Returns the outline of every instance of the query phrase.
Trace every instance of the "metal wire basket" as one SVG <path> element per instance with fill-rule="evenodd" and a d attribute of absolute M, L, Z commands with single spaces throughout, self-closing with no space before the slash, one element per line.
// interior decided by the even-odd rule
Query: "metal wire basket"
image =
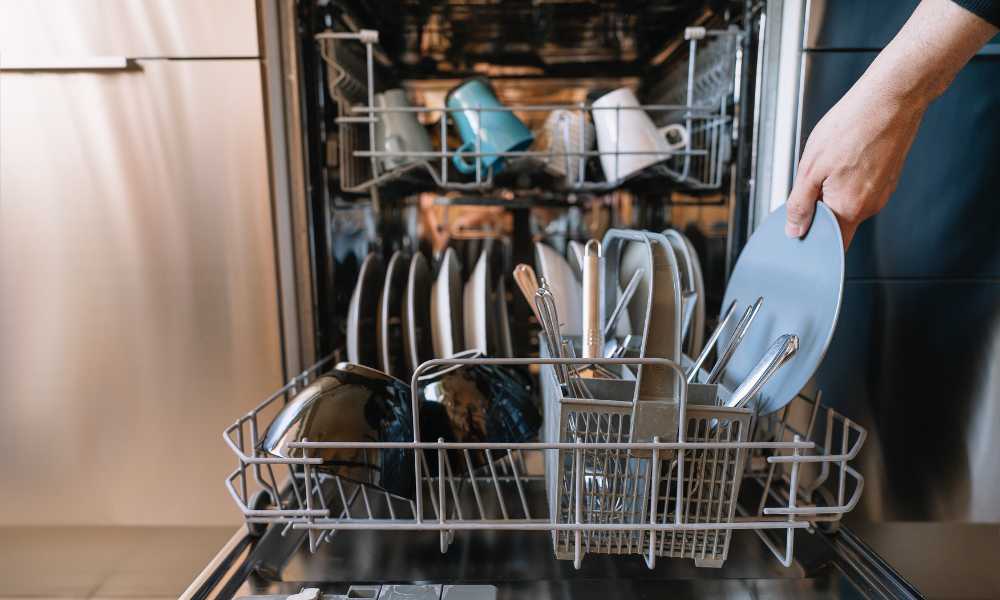
<path fill-rule="evenodd" d="M 518 166 L 516 172 L 540 173 L 554 161 L 574 163 L 554 183 L 564 191 L 605 192 L 641 180 L 670 179 L 690 190 L 713 190 L 721 188 L 724 172 L 732 152 L 729 131 L 740 31 L 735 29 L 711 30 L 690 27 L 684 32 L 690 46 L 686 75 L 661 94 L 678 100 L 672 103 L 596 108 L 590 104 L 544 105 L 514 105 L 501 108 L 399 107 L 376 107 L 373 48 L 378 42 L 378 31 L 342 32 L 325 31 L 315 36 L 327 66 L 330 96 L 338 103 L 341 187 L 346 191 L 361 192 L 395 181 L 408 181 L 442 189 L 487 191 L 495 186 L 494 170 L 482 168 L 478 159 L 473 173 L 465 177 L 448 169 L 453 158 L 470 159 L 501 157 Z M 562 111 L 583 123 L 594 110 L 613 110 L 618 124 L 624 111 L 643 110 L 659 125 L 683 124 L 690 138 L 685 147 L 665 153 L 660 150 L 627 150 L 620 147 L 590 149 L 585 140 L 585 127 L 578 127 L 579 139 L 573 150 L 559 149 L 492 151 L 481 147 L 478 137 L 473 149 L 464 151 L 448 147 L 448 121 L 453 113 L 476 111 L 476 122 L 482 122 L 483 112 L 496 111 L 538 115 Z M 436 150 L 404 151 L 378 147 L 375 125 L 388 113 L 413 113 L 427 123 L 438 116 Z M 595 169 L 587 166 L 591 159 L 613 158 L 617 173 L 618 162 L 638 155 L 661 159 L 640 171 L 609 182 Z M 364 49 L 364 59 L 344 49 L 343 45 L 360 42 Z"/>
<path fill-rule="evenodd" d="M 589 446 L 581 452 L 561 451 L 547 462 L 550 513 L 558 523 L 634 524 L 655 521 L 662 524 L 679 523 L 691 524 L 732 523 L 735 514 L 736 500 L 743 478 L 747 450 L 736 447 L 716 447 L 664 453 L 656 467 L 648 453 L 600 447 L 604 444 L 622 444 L 633 440 L 633 401 L 566 398 L 551 367 L 541 372 L 550 380 L 545 389 L 546 418 L 559 424 L 558 431 L 546 428 L 546 441 L 581 442 Z M 648 555 L 651 549 L 656 556 L 694 559 L 698 566 L 721 566 L 727 558 L 731 529 L 724 526 L 671 533 L 655 539 L 644 530 L 610 529 L 584 531 L 580 541 L 583 553 Z M 685 434 L 665 430 L 652 439 L 676 439 L 694 443 L 726 444 L 749 441 L 754 411 L 714 405 L 714 386 L 701 386 L 687 398 L 712 404 L 687 404 Z M 553 539 L 555 554 L 558 559 L 576 559 L 576 538 L 571 532 L 558 532 Z M 576 513 L 576 497 L 580 497 L 580 513 Z M 670 426 L 680 422 L 672 418 Z"/>
<path fill-rule="evenodd" d="M 276 412 L 330 363 L 329 357 L 298 376 L 224 430 L 224 440 L 237 458 L 237 467 L 226 479 L 226 487 L 249 525 L 308 531 L 310 550 L 342 530 L 406 530 L 439 533 L 442 553 L 448 549 L 456 531 L 547 531 L 555 538 L 557 553 L 579 565 L 587 552 L 641 554 L 651 569 L 659 556 L 692 558 L 705 567 L 725 559 L 730 532 L 742 528 L 756 531 L 784 566 L 792 564 L 795 530 L 811 528 L 816 521 L 836 521 L 859 502 L 864 479 L 849 463 L 857 457 L 867 434 L 854 423 L 814 403 L 811 421 L 831 424 L 821 444 L 805 439 L 780 417 L 772 418 L 768 438 L 749 442 L 750 417 L 713 407 L 688 406 L 688 387 L 682 384 L 677 406 L 683 423 L 675 443 L 626 441 L 625 420 L 578 416 L 573 423 L 548 419 L 543 427 L 563 430 L 579 439 L 505 444 L 426 442 L 416 439 L 407 442 L 307 441 L 290 443 L 300 454 L 288 459 L 271 456 L 257 450 L 261 435 Z M 417 458 L 414 496 L 406 498 L 319 471 L 322 459 L 310 454 L 329 448 L 381 449 L 389 447 L 411 449 Z M 426 362 L 415 370 L 413 384 L 426 369 L 455 364 L 531 365 L 673 365 L 670 361 L 655 358 L 569 359 L 534 358 L 530 359 L 439 359 Z M 588 477 L 586 464 L 603 466 L 605 458 L 618 461 L 611 473 L 632 480 L 633 484 L 609 488 Z M 749 509 L 736 503 L 737 478 L 762 484 L 766 488 L 759 506 Z M 486 464 L 456 470 L 455 453 L 468 457 L 473 453 L 488 453 Z M 545 488 L 564 471 L 562 498 L 554 505 Z M 767 533 L 772 530 L 785 531 L 784 545 Z M 611 423 L 621 427 L 621 433 L 610 437 L 599 432 L 613 430 Z M 551 472 L 568 459 L 572 469 Z M 818 477 L 805 477 L 804 469 L 815 467 Z M 752 452 L 751 467 L 745 471 L 741 463 Z"/>

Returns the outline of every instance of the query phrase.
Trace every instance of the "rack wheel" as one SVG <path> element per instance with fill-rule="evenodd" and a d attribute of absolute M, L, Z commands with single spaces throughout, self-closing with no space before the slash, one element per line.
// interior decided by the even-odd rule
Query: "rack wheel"
<path fill-rule="evenodd" d="M 249 504 L 251 510 L 265 510 L 275 506 L 269 490 L 263 489 L 257 492 L 252 496 Z M 249 534 L 253 537 L 258 538 L 262 536 L 267 529 L 268 523 L 247 523 Z"/>

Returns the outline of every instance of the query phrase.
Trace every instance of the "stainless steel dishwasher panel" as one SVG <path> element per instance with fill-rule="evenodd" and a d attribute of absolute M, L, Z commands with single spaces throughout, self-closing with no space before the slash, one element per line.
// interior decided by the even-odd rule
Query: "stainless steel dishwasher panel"
<path fill-rule="evenodd" d="M 5 417 L 0 420 L 0 451 L 15 458 L 0 465 L 0 522 L 11 524 L 217 524 L 235 521 L 228 499 L 216 482 L 229 469 L 227 453 L 217 448 L 218 428 L 282 379 L 280 342 L 260 63 L 253 60 L 139 60 L 118 71 L 0 72 L 0 195 L 3 199 L 0 229 L 0 328 L 3 332 L 0 388 Z"/>

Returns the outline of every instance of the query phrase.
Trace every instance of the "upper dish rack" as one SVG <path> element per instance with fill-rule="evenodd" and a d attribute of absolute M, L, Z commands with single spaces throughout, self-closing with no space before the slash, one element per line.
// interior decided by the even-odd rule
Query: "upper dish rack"
<path fill-rule="evenodd" d="M 222 436 L 239 461 L 225 483 L 248 524 L 307 530 L 311 551 L 341 530 L 406 530 L 439 532 L 441 552 L 447 551 L 456 531 L 550 531 L 557 558 L 572 559 L 578 568 L 586 553 L 638 554 L 653 568 L 658 557 L 694 559 L 698 566 L 720 566 L 725 559 L 732 530 L 753 529 L 785 567 L 793 561 L 795 530 L 813 528 L 816 522 L 836 522 L 859 502 L 864 479 L 851 464 L 863 445 L 867 433 L 854 422 L 804 397 L 753 427 L 750 415 L 718 413 L 719 408 L 687 403 L 693 399 L 683 377 L 677 400 L 682 423 L 676 441 L 630 442 L 607 416 L 619 403 L 563 397 L 553 386 L 552 365 L 655 365 L 684 373 L 675 363 L 659 358 L 553 359 L 437 359 L 425 362 L 413 373 L 413 387 L 423 371 L 446 365 L 542 365 L 545 403 L 566 416 L 555 425 L 574 430 L 570 440 L 517 443 L 420 442 L 417 428 L 413 441 L 294 442 L 298 456 L 278 459 L 259 450 L 260 439 L 276 413 L 330 364 L 329 356 L 298 376 L 228 427 Z M 404 448 L 414 452 L 416 475 L 412 499 L 320 471 L 316 452 L 333 448 L 371 449 Z M 632 481 L 605 486 L 595 479 L 595 458 L 603 463 L 603 474 Z M 741 482 L 758 482 L 758 495 L 737 493 Z M 472 468 L 469 453 L 486 455 L 486 464 Z M 464 472 L 450 465 L 464 454 L 469 469 Z M 608 460 L 619 460 L 623 466 L 616 476 L 608 467 Z M 771 531 L 785 532 L 783 543 L 774 539 Z M 414 424 L 419 423 L 418 403 L 414 402 Z M 794 420 L 788 407 L 798 406 Z"/>
<path fill-rule="evenodd" d="M 499 151 L 482 148 L 478 136 L 472 148 L 464 151 L 449 142 L 449 122 L 456 112 L 475 113 L 478 122 L 486 112 L 549 113 L 562 110 L 585 123 L 596 108 L 591 104 L 508 105 L 501 107 L 377 106 L 374 55 L 379 33 L 370 29 L 357 32 L 322 32 L 315 36 L 328 69 L 328 90 L 338 106 L 338 157 L 341 187 L 344 191 L 361 193 L 396 181 L 424 187 L 465 191 L 486 191 L 499 185 L 493 169 L 480 166 L 480 158 L 501 157 L 507 164 L 504 176 L 508 183 L 517 179 L 506 175 L 541 175 L 553 161 L 563 161 L 566 167 L 549 174 L 554 188 L 567 192 L 603 193 L 642 180 L 670 179 L 686 190 L 719 190 L 732 153 L 732 111 L 742 32 L 734 27 L 722 31 L 690 26 L 684 31 L 688 46 L 688 59 L 653 88 L 656 97 L 668 99 L 670 103 L 596 107 L 597 111 L 614 111 L 616 121 L 620 126 L 622 113 L 637 110 L 646 112 L 657 127 L 680 126 L 686 131 L 686 143 L 676 149 L 622 149 L 619 142 L 611 146 L 584 144 L 584 128 L 578 126 L 580 143 L 569 149 L 536 146 L 525 149 Z M 377 122 L 388 113 L 413 113 L 425 123 L 434 122 L 433 148 L 420 151 L 391 149 L 377 142 Z M 655 163 L 620 176 L 619 161 L 654 155 Z M 463 175 L 449 165 L 457 157 L 475 162 L 475 170 Z M 607 158 L 614 160 L 616 178 L 610 182 L 598 163 Z"/>

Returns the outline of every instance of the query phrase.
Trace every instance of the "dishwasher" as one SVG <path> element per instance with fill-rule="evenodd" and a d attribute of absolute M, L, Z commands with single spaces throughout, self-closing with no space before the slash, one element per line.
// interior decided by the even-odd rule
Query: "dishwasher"
<path fill-rule="evenodd" d="M 315 284 L 310 300 L 316 360 L 222 432 L 235 467 L 223 483 L 245 523 L 192 584 L 186 598 L 459 598 L 864 597 L 909 598 L 921 595 L 841 519 L 861 501 L 866 483 L 856 462 L 868 434 L 863 426 L 825 405 L 821 390 L 809 385 L 783 409 L 766 414 L 696 400 L 711 387 L 687 376 L 696 358 L 711 351 L 725 309 L 724 290 L 741 251 L 771 209 L 794 146 L 789 135 L 796 93 L 781 48 L 789 3 L 751 1 L 669 2 L 479 1 L 372 3 L 329 1 L 301 2 L 280 14 L 284 77 L 298 103 L 290 111 L 302 120 L 311 230 L 303 234 Z M 431 436 L 414 394 L 402 436 L 299 438 L 280 456 L 262 449 L 287 412 L 333 369 L 365 376 L 343 360 L 392 373 L 395 386 L 428 389 L 435 373 L 511 368 L 525 379 L 541 421 L 531 434 L 496 440 Z M 557 284 L 564 264 L 586 281 L 594 237 L 610 258 L 615 247 L 667 247 L 665 229 L 682 242 L 702 284 L 693 286 L 699 309 L 671 306 L 685 321 L 682 352 L 668 361 L 622 340 L 611 352 L 588 352 L 574 300 L 550 306 L 521 295 L 514 265 L 527 264 Z M 463 338 L 389 327 L 415 311 L 437 314 L 448 276 L 470 283 L 457 296 L 467 312 L 478 302 L 492 311 L 488 317 L 467 314 L 448 325 L 482 330 L 481 353 L 460 353 Z M 638 381 L 624 392 L 594 373 L 587 389 L 573 389 L 575 369 L 663 376 L 675 391 L 665 409 L 636 411 L 652 404 L 607 399 L 640 394 Z M 609 259 L 600 311 L 610 315 L 627 285 Z M 634 310 L 629 301 L 625 319 L 645 321 L 648 339 L 661 316 Z M 469 294 L 481 268 L 488 276 L 488 301 Z M 638 140 L 647 129 L 658 134 L 653 162 Z M 637 280 L 660 270 L 651 258 Z"/>

